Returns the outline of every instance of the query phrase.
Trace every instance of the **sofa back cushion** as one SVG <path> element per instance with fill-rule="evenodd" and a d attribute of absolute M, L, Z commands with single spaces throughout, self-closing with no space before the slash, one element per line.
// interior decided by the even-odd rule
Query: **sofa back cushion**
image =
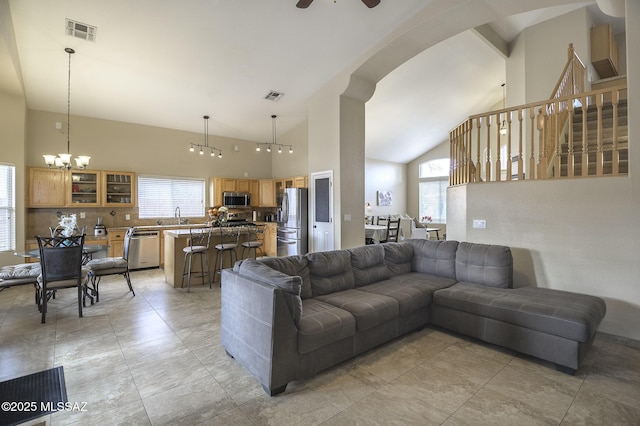
<path fill-rule="evenodd" d="M 456 279 L 461 282 L 467 282 L 500 288 L 512 288 L 513 270 L 511 249 L 505 246 L 480 244 L 476 243 L 461 242 L 458 246 L 456 254 Z"/>
<path fill-rule="evenodd" d="M 294 256 L 265 258 L 258 260 L 262 263 L 276 270 L 288 275 L 295 276 L 299 276 L 302 280 L 302 284 L 300 296 L 304 299 L 313 297 L 311 289 L 310 273 L 308 265 L 308 259 L 304 256 L 298 255 Z"/>
<path fill-rule="evenodd" d="M 389 270 L 385 263 L 385 252 L 383 244 L 373 244 L 357 247 L 347 250 L 350 254 L 351 258 L 351 264 L 356 287 L 364 286 L 388 279 L 390 275 Z"/>
<path fill-rule="evenodd" d="M 237 265 L 237 272 L 248 279 L 282 289 L 285 300 L 292 315 L 293 319 L 297 325 L 300 320 L 302 312 L 302 301 L 300 294 L 302 283 L 300 276 L 291 276 L 271 268 L 257 260 L 251 259 L 245 259 Z"/>
<path fill-rule="evenodd" d="M 450 241 L 418 239 L 412 239 L 407 241 L 413 245 L 414 253 L 412 264 L 412 271 L 417 272 L 434 275 L 446 278 L 456 279 L 456 252 L 458 245 L 458 241 Z"/>
<path fill-rule="evenodd" d="M 414 252 L 413 245 L 407 242 L 397 243 L 390 242 L 383 244 L 385 255 L 385 263 L 392 276 L 400 275 L 410 273 L 412 270 L 412 263 Z"/>
<path fill-rule="evenodd" d="M 314 297 L 355 288 L 354 277 L 351 265 L 351 254 L 346 250 L 333 250 L 335 251 L 316 252 L 305 255 L 309 262 L 310 277 L 312 292 Z"/>

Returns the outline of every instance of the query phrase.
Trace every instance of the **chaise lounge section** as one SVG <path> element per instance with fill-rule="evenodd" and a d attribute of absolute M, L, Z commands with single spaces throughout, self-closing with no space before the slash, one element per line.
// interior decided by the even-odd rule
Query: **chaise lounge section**
<path fill-rule="evenodd" d="M 596 297 L 538 288 L 512 288 L 513 272 L 511 251 L 508 247 L 451 241 L 408 240 L 401 243 L 389 243 L 289 257 L 239 261 L 234 267 L 223 271 L 222 288 L 221 341 L 227 352 L 258 378 L 266 392 L 272 396 L 284 391 L 288 382 L 308 378 L 321 371 L 429 323 L 553 362 L 561 371 L 574 373 L 591 344 L 597 327 L 607 311 L 603 301 Z"/>

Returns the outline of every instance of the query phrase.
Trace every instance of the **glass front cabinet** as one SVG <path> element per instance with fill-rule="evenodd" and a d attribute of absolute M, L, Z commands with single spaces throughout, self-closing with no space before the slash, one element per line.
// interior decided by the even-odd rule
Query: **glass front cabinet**
<path fill-rule="evenodd" d="M 103 194 L 102 205 L 113 207 L 131 207 L 135 206 L 136 197 L 135 190 L 135 173 L 131 172 L 120 172 L 102 171 L 103 189 Z"/>
<path fill-rule="evenodd" d="M 100 171 L 92 171 L 81 170 L 77 171 L 69 171 L 69 177 L 68 181 L 70 185 L 68 194 L 67 205 L 74 206 L 96 207 L 100 205 L 101 198 Z"/>

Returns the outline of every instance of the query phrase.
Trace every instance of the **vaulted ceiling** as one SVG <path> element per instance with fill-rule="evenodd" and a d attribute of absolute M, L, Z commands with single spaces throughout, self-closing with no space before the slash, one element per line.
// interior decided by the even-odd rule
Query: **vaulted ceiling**
<path fill-rule="evenodd" d="M 307 99 L 357 59 L 370 54 L 373 48 L 432 2 L 425 0 L 383 0 L 377 8 L 369 9 L 357 0 L 317 0 L 307 9 L 296 9 L 294 0 L 192 0 L 183 3 L 172 0 L 8 0 L 10 19 L 3 15 L 1 22 L 13 25 L 17 63 L 13 64 L 21 78 L 29 109 L 66 113 L 67 103 L 67 46 L 77 50 L 71 61 L 71 111 L 78 115 L 197 132 L 202 132 L 202 115 L 209 114 L 209 134 L 265 142 L 271 138 L 271 114 L 278 114 L 278 134 L 283 134 L 307 119 Z M 502 98 L 500 85 L 504 80 L 504 59 L 474 33 L 466 31 L 414 57 L 378 83 L 374 96 L 367 104 L 367 156 L 406 163 L 446 139 L 449 129 L 469 114 L 488 109 Z M 529 18 L 518 16 L 489 23 L 507 42 L 525 26 L 540 18 L 541 13 Z M 94 43 L 65 34 L 65 18 L 98 27 Z M 557 15 L 587 4 L 576 3 L 546 11 Z M 285 94 L 278 102 L 263 99 L 272 89 Z M 396 150 L 399 143 L 409 149 Z M 0 64 L 0 76 L 6 67 Z"/>

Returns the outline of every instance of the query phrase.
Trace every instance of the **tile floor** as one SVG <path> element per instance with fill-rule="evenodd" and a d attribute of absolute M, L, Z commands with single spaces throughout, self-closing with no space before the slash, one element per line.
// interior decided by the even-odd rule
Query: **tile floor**
<path fill-rule="evenodd" d="M 640 344 L 600 333 L 583 366 L 574 377 L 559 373 L 550 364 L 429 327 L 408 335 L 304 381 L 290 383 L 285 394 L 269 398 L 255 379 L 226 354 L 219 344 L 220 290 L 196 286 L 191 293 L 174 289 L 164 283 L 162 270 L 133 272 L 132 276 L 136 297 L 129 295 L 122 277 L 107 277 L 101 285 L 101 303 L 86 308 L 84 318 L 78 318 L 74 290 L 63 290 L 49 306 L 48 321 L 43 326 L 33 300 L 33 288 L 26 286 L 11 288 L 0 293 L 0 381 L 61 365 L 64 369 L 69 402 L 86 402 L 86 411 L 59 412 L 30 423 L 46 420 L 47 424 L 258 425 L 388 425 L 509 425 L 640 424 Z"/>

